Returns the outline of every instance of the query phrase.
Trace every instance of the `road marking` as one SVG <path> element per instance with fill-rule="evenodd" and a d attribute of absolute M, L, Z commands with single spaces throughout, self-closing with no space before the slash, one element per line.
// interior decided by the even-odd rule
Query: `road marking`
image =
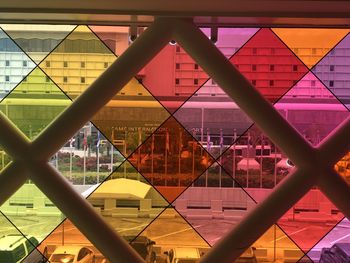
<path fill-rule="evenodd" d="M 299 230 L 293 232 L 287 235 L 283 235 L 283 236 L 269 242 L 272 243 L 276 241 L 282 240 L 283 239 L 288 238 L 288 237 L 298 233 L 304 231 L 310 227 L 307 227 L 303 228 Z"/>
<path fill-rule="evenodd" d="M 184 232 L 188 231 L 189 230 L 193 230 L 193 228 L 191 227 L 187 227 L 189 228 L 184 229 L 174 232 L 166 234 L 161 236 L 151 238 L 153 239 L 151 240 L 154 240 L 169 236 Z M 200 226 L 196 226 L 195 228 L 201 227 L 203 225 L 198 225 Z"/>
<path fill-rule="evenodd" d="M 149 225 L 149 223 L 145 223 L 147 224 L 144 224 L 137 226 L 129 228 L 124 228 L 115 230 L 119 233 L 124 232 L 130 230 L 141 228 L 145 226 Z"/>
<path fill-rule="evenodd" d="M 350 236 L 350 234 L 348 234 L 344 236 L 329 243 L 332 245 L 338 242 L 339 241 L 344 239 Z"/>

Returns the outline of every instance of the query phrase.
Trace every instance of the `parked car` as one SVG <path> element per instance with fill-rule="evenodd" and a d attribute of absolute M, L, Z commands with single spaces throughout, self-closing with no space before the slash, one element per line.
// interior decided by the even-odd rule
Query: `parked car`
<path fill-rule="evenodd" d="M 76 246 L 58 246 L 54 251 L 50 257 L 49 260 L 50 263 L 95 263 L 95 256 L 94 252 L 90 249 L 86 247 Z"/>
<path fill-rule="evenodd" d="M 18 234 L 11 234 L 9 235 L 5 235 L 0 238 L 0 263 L 17 263 L 21 262 L 26 263 L 42 263 L 48 260 L 37 250 L 35 248 L 39 243 L 35 237 L 31 236 L 25 236 Z"/>
<path fill-rule="evenodd" d="M 350 243 L 336 243 L 330 248 L 323 248 L 321 254 L 319 263 L 350 263 Z"/>
<path fill-rule="evenodd" d="M 124 237 L 130 244 L 139 255 L 144 259 L 146 263 L 155 263 L 156 261 L 156 254 L 154 250 L 154 246 L 156 243 L 145 236 L 139 236 L 135 238 L 135 236 L 124 236 Z M 103 258 L 102 263 L 110 263 L 108 259 L 104 259 Z"/>
<path fill-rule="evenodd" d="M 151 240 L 145 236 L 138 236 L 130 244 L 147 263 L 155 263 L 156 261 L 156 254 L 154 250 L 155 241 Z M 128 240 L 131 240 L 131 237 L 126 236 L 125 238 Z"/>

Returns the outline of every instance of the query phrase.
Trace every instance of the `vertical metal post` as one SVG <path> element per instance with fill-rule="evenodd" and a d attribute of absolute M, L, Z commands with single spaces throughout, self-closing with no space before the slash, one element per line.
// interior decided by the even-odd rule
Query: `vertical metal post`
<path fill-rule="evenodd" d="M 73 159 L 72 161 L 73 157 L 72 159 L 73 151 L 71 146 L 70 148 L 70 158 L 69 171 L 70 181 L 72 181 L 72 163 Z"/>
<path fill-rule="evenodd" d="M 235 187 L 236 170 L 236 149 L 237 137 L 237 133 L 236 129 L 234 129 L 233 142 L 234 142 L 233 145 L 233 150 L 232 157 L 233 155 L 232 171 L 232 176 L 234 180 L 233 181 L 233 187 Z"/>
<path fill-rule="evenodd" d="M 260 188 L 262 188 L 262 184 L 263 180 L 262 181 L 263 175 L 263 159 L 262 159 L 263 157 L 264 147 L 263 134 L 261 134 L 260 139 L 261 143 L 260 156 L 260 170 L 259 168 L 260 172 Z"/>
<path fill-rule="evenodd" d="M 182 128 L 179 128 L 179 144 L 178 161 L 178 175 L 179 173 L 178 180 L 178 185 L 180 188 L 181 172 L 181 159 L 182 143 Z"/>
<path fill-rule="evenodd" d="M 152 133 L 151 144 L 151 182 L 153 185 L 154 175 L 154 145 L 155 147 L 154 142 L 154 133 Z"/>
<path fill-rule="evenodd" d="M 249 168 L 250 151 L 250 134 L 248 131 L 247 140 L 247 152 L 246 165 L 247 163 L 246 168 L 246 188 L 249 188 L 249 170 L 250 166 Z"/>
<path fill-rule="evenodd" d="M 168 158 L 169 142 L 169 132 L 167 128 L 165 130 L 165 156 L 164 160 L 165 159 L 164 163 L 165 169 L 164 167 L 165 171 L 164 174 L 165 186 L 167 186 L 167 172 Z"/>

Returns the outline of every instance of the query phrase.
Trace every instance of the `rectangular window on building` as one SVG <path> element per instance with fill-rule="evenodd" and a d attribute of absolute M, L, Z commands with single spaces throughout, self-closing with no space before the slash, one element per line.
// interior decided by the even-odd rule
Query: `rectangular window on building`
<path fill-rule="evenodd" d="M 329 82 L 329 87 L 333 87 L 334 86 L 334 82 L 335 81 L 331 80 Z"/>
<path fill-rule="evenodd" d="M 198 79 L 194 79 L 194 85 L 198 85 L 199 82 Z"/>
<path fill-rule="evenodd" d="M 252 85 L 256 86 L 256 80 L 252 80 Z"/>
<path fill-rule="evenodd" d="M 108 68 L 108 62 L 104 62 L 104 68 Z"/>
<path fill-rule="evenodd" d="M 298 65 L 293 65 L 293 71 L 296 72 L 298 71 Z"/>
<path fill-rule="evenodd" d="M 5 61 L 5 66 L 10 66 L 10 61 L 8 60 Z"/>
<path fill-rule="evenodd" d="M 332 71 L 333 72 L 335 68 L 335 66 L 334 65 L 330 65 L 330 71 Z"/>
<path fill-rule="evenodd" d="M 274 65 L 270 65 L 270 71 L 274 71 L 275 70 L 275 66 Z"/>
<path fill-rule="evenodd" d="M 176 46 L 176 52 L 180 52 L 181 50 L 179 46 Z"/>
<path fill-rule="evenodd" d="M 252 71 L 256 71 L 257 69 L 257 67 L 254 63 L 252 66 Z"/>
<path fill-rule="evenodd" d="M 85 62 L 81 62 L 81 68 L 85 68 Z"/>
<path fill-rule="evenodd" d="M 85 77 L 81 77 L 80 81 L 81 83 L 85 83 Z"/>
<path fill-rule="evenodd" d="M 196 69 L 200 68 L 197 66 L 199 65 L 195 63 L 194 65 L 194 69 L 198 70 Z"/>
<path fill-rule="evenodd" d="M 180 68 L 180 64 L 178 63 L 176 63 L 176 69 L 179 70 Z"/>
<path fill-rule="evenodd" d="M 10 76 L 6 75 L 5 78 L 5 82 L 9 82 L 10 80 Z"/>
<path fill-rule="evenodd" d="M 63 82 L 66 83 L 68 82 L 68 79 L 65 75 L 63 78 Z"/>
<path fill-rule="evenodd" d="M 313 79 L 311 82 L 311 87 L 315 87 L 315 81 Z"/>
<path fill-rule="evenodd" d="M 22 67 L 27 67 L 28 65 L 26 60 L 24 60 L 22 65 L 24 66 Z"/>
<path fill-rule="evenodd" d="M 175 84 L 178 85 L 180 84 L 180 79 L 176 78 L 175 80 Z"/>
<path fill-rule="evenodd" d="M 46 67 L 50 67 L 51 66 L 50 61 L 46 61 L 46 63 L 45 61 Z"/>
<path fill-rule="evenodd" d="M 269 83 L 270 86 L 274 86 L 274 80 L 270 80 Z"/>
<path fill-rule="evenodd" d="M 66 61 L 63 62 L 63 67 L 68 67 L 68 62 Z"/>

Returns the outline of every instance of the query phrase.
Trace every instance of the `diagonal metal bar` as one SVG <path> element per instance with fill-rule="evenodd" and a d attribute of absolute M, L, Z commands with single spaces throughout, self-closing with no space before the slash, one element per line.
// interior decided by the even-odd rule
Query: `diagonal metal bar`
<path fill-rule="evenodd" d="M 29 148 L 30 144 L 30 140 L 16 127 L 14 123 L 12 123 L 4 113 L 0 111 L 0 144 L 9 155 L 14 159 L 28 158 L 31 156 Z"/>
<path fill-rule="evenodd" d="M 214 262 L 227 263 L 233 262 L 261 236 L 302 197 L 308 192 L 315 183 L 315 178 L 309 175 L 315 171 L 310 171 L 310 174 L 305 170 L 297 170 L 293 172 L 279 184 L 266 200 L 260 203 L 233 229 L 221 240 L 201 259 L 200 263 L 210 263 Z M 293 193 L 291 195 L 291 189 L 293 189 Z"/>
<path fill-rule="evenodd" d="M 84 92 L 62 113 L 49 125 L 33 143 L 33 148 L 37 154 L 38 159 L 46 160 L 50 157 L 65 143 L 73 136 L 75 132 L 87 122 L 118 92 L 143 68 L 171 39 L 172 35 L 172 25 L 166 20 L 159 18 L 118 58 L 103 74 L 92 83 L 88 89 Z"/>
<path fill-rule="evenodd" d="M 176 39 L 181 45 L 197 62 L 219 85 L 239 106 L 269 137 L 273 141 L 279 146 L 298 167 L 308 166 L 308 160 L 313 153 L 312 146 L 304 140 L 304 139 L 274 108 L 252 85 L 226 58 L 205 35 L 189 20 L 178 19 L 176 23 L 174 32 Z"/>
<path fill-rule="evenodd" d="M 9 155 L 14 159 L 29 158 L 28 154 L 30 150 L 30 142 L 28 138 L 10 121 L 4 113 L 0 111 L 0 144 Z M 16 191 L 24 184 L 28 177 L 28 174 L 25 168 L 21 163 L 17 162 L 11 162 L 1 171 L 0 176 L 0 206 Z"/>
<path fill-rule="evenodd" d="M 0 176 L 0 206 L 4 204 L 6 200 L 7 200 L 25 183 L 28 178 L 29 174 L 24 164 L 17 162 L 11 162 L 1 171 Z"/>
<path fill-rule="evenodd" d="M 113 230 L 97 213 L 93 212 L 92 207 L 82 196 L 71 187 L 69 182 L 57 171 L 50 165 L 45 162 L 34 162 L 30 164 L 31 178 L 33 181 L 47 197 L 57 205 L 60 209 L 73 223 L 77 225 L 79 229 L 88 239 L 94 243 L 99 250 L 113 262 L 131 262 L 140 263 L 144 261 L 136 251 L 132 250 L 126 241 L 122 238 L 115 234 Z M 46 177 L 46 181 L 42 179 Z"/>
<path fill-rule="evenodd" d="M 349 220 L 350 218 L 350 207 L 349 203 L 350 195 L 350 187 L 342 177 L 337 173 L 336 173 L 334 169 L 325 170 L 319 178 L 319 182 L 318 185 L 323 193 L 328 197 L 332 203 L 336 205 L 336 207 L 340 209 Z"/>
<path fill-rule="evenodd" d="M 322 161 L 327 163 L 332 166 L 342 158 L 350 149 L 350 140 L 343 140 L 348 137 L 350 133 L 350 117 L 346 118 L 339 126 L 322 141 L 319 147 L 320 151 L 320 157 Z"/>

